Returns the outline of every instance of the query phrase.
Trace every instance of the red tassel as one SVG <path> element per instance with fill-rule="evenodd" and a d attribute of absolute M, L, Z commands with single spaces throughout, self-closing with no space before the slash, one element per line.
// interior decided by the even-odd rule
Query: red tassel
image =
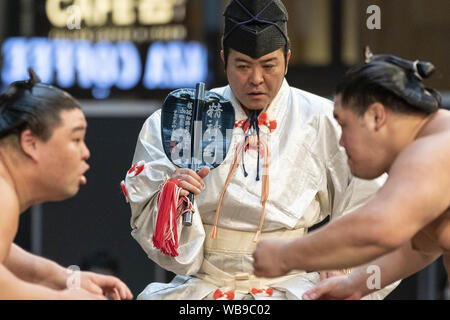
<path fill-rule="evenodd" d="M 158 196 L 158 213 L 155 230 L 152 240 L 155 248 L 159 249 L 165 254 L 174 257 L 178 256 L 178 251 L 177 253 L 178 245 L 177 222 L 177 212 L 181 188 L 178 187 L 179 181 L 177 180 L 168 180 L 164 185 Z"/>

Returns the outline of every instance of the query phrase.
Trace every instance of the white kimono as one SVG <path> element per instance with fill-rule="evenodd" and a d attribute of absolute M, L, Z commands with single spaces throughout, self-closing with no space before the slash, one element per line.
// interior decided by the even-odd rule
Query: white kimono
<path fill-rule="evenodd" d="M 204 180 L 206 187 L 196 199 L 192 226 L 186 227 L 178 220 L 179 253 L 177 257 L 166 256 L 153 247 L 152 238 L 157 215 L 157 200 L 158 188 L 176 169 L 164 153 L 161 140 L 161 112 L 159 109 L 147 119 L 138 138 L 133 163 L 146 162 L 141 174 L 128 173 L 124 180 L 132 213 L 131 219 L 132 235 L 151 259 L 165 269 L 178 274 L 170 284 L 150 283 L 137 299 L 212 299 L 215 292 L 234 292 L 234 299 L 300 299 L 303 293 L 314 286 L 319 280 L 319 274 L 315 272 L 294 271 L 283 277 L 271 279 L 256 278 L 253 274 L 252 255 L 255 248 L 254 237 L 261 219 L 261 181 L 255 181 L 257 166 L 257 149 L 251 148 L 245 152 L 245 166 L 249 176 L 244 177 L 242 163 L 234 172 L 224 196 L 217 224 L 217 239 L 210 237 L 215 218 L 217 204 L 236 151 L 235 146 L 244 139 L 242 127 L 234 128 L 231 145 L 223 163 L 211 172 Z M 333 118 L 331 101 L 292 87 L 284 80 L 281 89 L 267 110 L 268 120 L 277 122 L 277 128 L 271 132 L 264 126 L 259 127 L 267 143 L 270 154 L 269 172 L 270 186 L 260 238 L 293 239 L 304 235 L 308 228 L 322 221 L 328 216 L 335 219 L 361 205 L 379 189 L 385 179 L 363 181 L 352 176 L 348 167 L 345 151 L 339 147 L 340 129 Z M 231 100 L 235 110 L 236 122 L 248 118 L 229 87 L 212 90 Z M 367 298 L 382 299 L 394 289 L 398 283 L 372 294 Z M 221 298 L 232 298 L 229 294 Z"/>

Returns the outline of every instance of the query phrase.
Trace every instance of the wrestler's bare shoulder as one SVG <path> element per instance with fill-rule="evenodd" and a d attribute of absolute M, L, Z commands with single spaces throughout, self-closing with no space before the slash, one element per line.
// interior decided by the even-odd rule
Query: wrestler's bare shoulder
<path fill-rule="evenodd" d="M 8 255 L 11 245 L 14 239 L 17 232 L 18 227 L 19 215 L 19 207 L 15 193 L 14 189 L 3 180 L 2 180 L 0 176 L 0 264 L 4 261 Z"/>
<path fill-rule="evenodd" d="M 450 206 L 450 143 L 450 131 L 447 127 L 450 123 L 449 113 L 437 113 L 438 118 L 432 118 L 427 125 L 432 121 L 436 121 L 433 126 L 425 128 L 428 132 L 412 142 L 401 151 L 390 168 L 388 181 L 382 189 L 386 191 L 382 195 L 387 198 L 391 195 L 397 195 L 392 201 L 397 205 L 395 210 L 399 210 L 404 207 L 408 207 L 409 213 L 404 215 L 404 219 L 409 219 L 415 222 L 417 229 L 413 232 L 417 232 L 443 215 Z M 406 206 L 398 202 L 407 199 L 408 205 Z"/>
<path fill-rule="evenodd" d="M 420 133 L 419 137 L 423 137 L 432 135 L 436 135 L 442 133 L 450 133 L 450 110 L 441 109 L 431 116 L 429 121 L 425 124 Z"/>
<path fill-rule="evenodd" d="M 414 141 L 402 151 L 396 160 L 396 162 L 401 162 L 403 167 L 410 165 L 431 166 L 445 171 L 450 170 L 450 147 L 449 140 L 450 142 L 450 111 L 442 109 L 432 115 L 427 123 L 422 128 Z M 446 174 L 445 176 L 450 176 L 450 174 Z"/>

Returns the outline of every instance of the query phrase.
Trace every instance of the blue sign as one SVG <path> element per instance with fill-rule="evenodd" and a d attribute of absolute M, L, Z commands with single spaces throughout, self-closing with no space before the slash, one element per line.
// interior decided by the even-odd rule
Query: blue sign
<path fill-rule="evenodd" d="M 95 98 L 105 98 L 109 96 L 110 89 L 114 87 L 124 90 L 131 90 L 140 84 L 147 89 L 175 89 L 181 87 L 194 87 L 196 83 L 205 81 L 208 73 L 207 50 L 205 46 L 197 42 L 184 42 L 180 41 L 166 42 L 154 42 L 148 47 L 146 60 L 142 61 L 137 47 L 131 42 L 114 42 L 102 41 L 95 43 L 85 40 L 51 39 L 41 37 L 31 38 L 16 37 L 7 39 L 2 46 L 3 65 L 1 72 L 1 77 L 3 86 L 7 85 L 14 81 L 27 79 L 28 75 L 27 68 L 32 67 L 44 83 L 53 83 L 63 88 L 70 88 L 76 86 L 85 89 L 90 89 Z"/>

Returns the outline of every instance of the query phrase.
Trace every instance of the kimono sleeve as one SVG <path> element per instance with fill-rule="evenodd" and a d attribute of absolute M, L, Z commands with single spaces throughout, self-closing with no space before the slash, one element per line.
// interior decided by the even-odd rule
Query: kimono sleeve
<path fill-rule="evenodd" d="M 124 183 L 127 194 L 127 199 L 131 208 L 131 217 L 130 222 L 132 230 L 131 234 L 148 256 L 152 260 L 163 268 L 177 274 L 190 275 L 196 273 L 200 267 L 203 260 L 203 243 L 205 234 L 197 206 L 194 204 L 195 209 L 192 226 L 184 228 L 180 217 L 177 227 L 179 240 L 178 257 L 173 257 L 165 255 L 153 246 L 152 240 L 158 212 L 157 203 L 157 198 L 159 191 L 159 186 L 163 184 L 165 177 L 169 178 L 176 169 L 166 156 L 163 150 L 160 131 L 161 116 L 160 109 L 147 119 L 143 126 L 139 135 L 133 160 L 133 167 L 127 173 Z"/>

